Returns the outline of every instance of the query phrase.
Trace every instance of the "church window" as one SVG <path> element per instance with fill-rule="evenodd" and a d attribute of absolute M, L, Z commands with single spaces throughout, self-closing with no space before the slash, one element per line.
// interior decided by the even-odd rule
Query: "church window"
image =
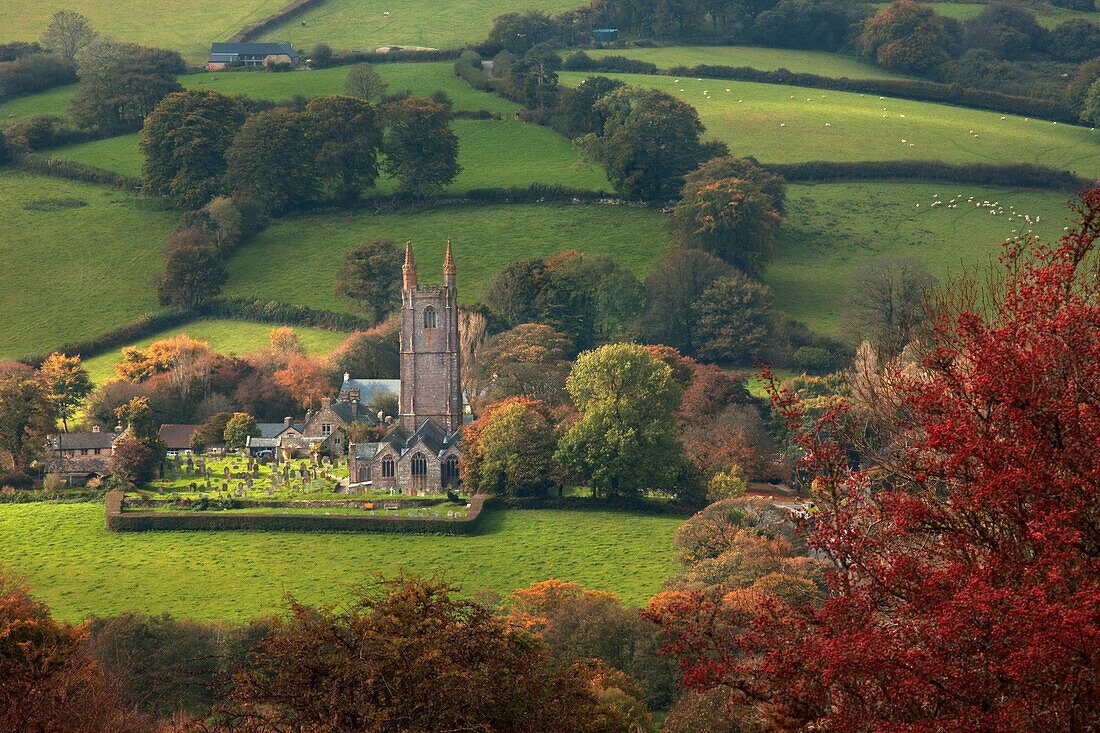
<path fill-rule="evenodd" d="M 322 424 L 321 428 L 322 430 L 322 435 L 326 436 L 330 434 L 331 430 L 331 424 Z"/>
<path fill-rule="evenodd" d="M 456 484 L 459 476 L 459 462 L 457 456 L 451 455 L 444 462 L 442 468 L 442 482 L 446 485 L 452 486 Z"/>
<path fill-rule="evenodd" d="M 381 466 L 382 466 L 382 476 L 385 478 L 389 477 L 392 478 L 395 474 L 394 470 L 395 466 L 393 458 L 388 456 L 383 459 Z"/>
<path fill-rule="evenodd" d="M 417 453 L 412 459 L 411 464 L 411 472 L 413 476 L 424 476 L 427 472 L 427 465 L 425 457 L 421 454 Z"/>
<path fill-rule="evenodd" d="M 424 311 L 424 329 L 432 329 L 436 328 L 436 314 L 434 308 L 429 306 Z"/>

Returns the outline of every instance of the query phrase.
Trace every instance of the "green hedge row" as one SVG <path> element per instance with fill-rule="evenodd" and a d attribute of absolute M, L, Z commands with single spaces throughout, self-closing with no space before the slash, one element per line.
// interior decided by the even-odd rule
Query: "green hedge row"
<path fill-rule="evenodd" d="M 193 311 L 166 310 L 160 313 L 144 315 L 134 321 L 85 341 L 65 344 L 54 350 L 70 355 L 78 355 L 86 359 L 99 354 L 171 328 L 183 325 L 195 319 L 200 313 Z M 25 357 L 19 361 L 37 368 L 46 359 L 47 354 Z"/>
<path fill-rule="evenodd" d="M 255 37 L 284 23 L 311 8 L 321 5 L 325 0 L 295 0 L 272 15 L 249 24 L 236 34 L 227 40 L 231 42 L 243 42 L 248 41 Z"/>
<path fill-rule="evenodd" d="M 385 52 L 362 51 L 344 52 L 336 53 L 329 65 L 342 65 L 366 62 L 371 64 L 417 62 L 450 61 L 459 57 L 461 49 L 421 50 L 410 50 L 398 49 Z"/>
<path fill-rule="evenodd" d="M 491 78 L 485 74 L 481 65 L 481 57 L 473 51 L 464 51 L 454 63 L 454 74 L 465 81 L 472 87 L 478 90 L 491 93 L 497 91 L 497 86 Z"/>
<path fill-rule="evenodd" d="M 106 185 L 127 190 L 140 190 L 142 183 L 140 178 L 123 175 L 113 171 L 59 158 L 52 158 L 41 154 L 23 153 L 14 164 L 18 168 L 28 172 L 82 182 Z"/>
<path fill-rule="evenodd" d="M 322 310 L 275 301 L 239 297 L 212 299 L 199 308 L 195 313 L 213 317 L 228 318 L 258 322 L 318 328 L 341 331 L 369 330 L 375 324 L 367 319 L 351 314 Z"/>
<path fill-rule="evenodd" d="M 901 180 L 930 181 L 1055 190 L 1074 194 L 1091 185 L 1091 181 L 1070 172 L 1027 163 L 1005 164 L 954 164 L 935 161 L 902 160 L 896 161 L 836 162 L 818 161 L 784 164 L 766 164 L 766 168 L 791 182 L 818 182 L 868 180 Z"/>
<path fill-rule="evenodd" d="M 389 516 L 327 516 L 292 514 L 256 514 L 213 512 L 184 512 L 178 513 L 122 512 L 122 492 L 110 492 L 106 498 L 106 527 L 109 531 L 124 532 L 197 530 L 202 531 L 221 530 L 319 532 L 362 532 L 424 534 L 469 535 L 477 532 L 487 495 L 477 495 L 472 498 L 470 509 L 465 517 L 456 519 Z"/>

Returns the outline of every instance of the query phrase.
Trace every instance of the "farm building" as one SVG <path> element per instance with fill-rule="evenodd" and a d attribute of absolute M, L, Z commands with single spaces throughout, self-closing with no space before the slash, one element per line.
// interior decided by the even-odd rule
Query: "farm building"
<path fill-rule="evenodd" d="M 267 43 L 253 43 L 245 42 L 237 43 L 226 42 L 222 43 L 213 43 L 208 61 L 208 67 L 212 70 L 220 69 L 230 66 L 266 66 L 273 63 L 289 63 L 297 66 L 300 60 L 299 54 L 289 42 Z"/>
<path fill-rule="evenodd" d="M 53 434 L 47 437 L 48 456 L 46 460 L 46 471 L 68 477 L 85 477 L 93 475 L 105 476 L 110 474 L 110 464 L 115 442 L 122 434 L 121 426 L 112 431 L 103 431 L 96 425 L 90 432 Z"/>

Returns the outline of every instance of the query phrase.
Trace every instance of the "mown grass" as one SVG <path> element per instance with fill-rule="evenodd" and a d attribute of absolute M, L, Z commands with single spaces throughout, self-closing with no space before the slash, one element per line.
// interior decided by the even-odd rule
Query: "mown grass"
<path fill-rule="evenodd" d="M 153 209 L 136 195 L 104 187 L 36 176 L 11 170 L 0 171 L 0 260 L 0 310 L 5 320 L 0 332 L 0 358 L 14 358 L 38 353 L 65 343 L 90 338 L 157 308 L 150 281 L 162 265 L 160 243 L 174 227 L 178 214 Z M 48 199 L 87 202 L 84 206 L 46 211 L 35 209 Z"/>
<path fill-rule="evenodd" d="M 871 78 L 906 78 L 901 75 L 860 61 L 854 58 L 828 52 L 739 46 L 673 46 L 659 48 L 600 49 L 588 50 L 584 52 L 594 58 L 616 55 L 653 63 L 663 69 L 679 65 L 692 66 L 703 64 L 749 67 L 769 71 L 783 68 L 796 73 L 808 73 L 831 77 L 845 77 L 854 79 Z M 563 52 L 563 56 L 568 56 L 569 52 Z"/>
<path fill-rule="evenodd" d="M 122 4 L 109 0 L 69 0 L 63 4 L 51 0 L 0 0 L 0 29 L 4 29 L 3 40 L 37 40 L 48 25 L 53 14 L 61 8 L 76 11 L 88 17 L 96 31 L 123 41 L 177 50 L 190 62 L 197 63 L 207 60 L 211 42 L 225 41 L 250 22 L 271 15 L 286 4 L 286 0 L 236 0 L 232 3 L 215 0 L 137 0 Z"/>
<path fill-rule="evenodd" d="M 400 4 L 377 0 L 330 0 L 304 13 L 291 23 L 272 30 L 259 40 L 289 40 L 298 48 L 311 48 L 320 41 L 338 49 L 372 50 L 378 47 L 391 45 L 439 48 L 457 48 L 486 39 L 495 16 L 510 12 L 521 12 L 538 9 L 553 15 L 579 6 L 577 0 L 498 0 L 494 2 L 465 2 L 461 0 L 408 0 Z"/>
<path fill-rule="evenodd" d="M 143 156 L 139 147 L 140 133 L 119 136 L 86 142 L 50 150 L 48 154 L 52 157 L 65 159 L 113 171 L 121 174 L 140 178 L 142 170 Z"/>
<path fill-rule="evenodd" d="M 0 505 L 0 557 L 9 569 L 28 574 L 34 596 L 50 605 L 56 617 L 76 623 L 91 614 L 108 615 L 134 611 L 237 621 L 275 610 L 286 592 L 311 603 L 337 602 L 350 585 L 366 581 L 374 571 L 392 576 L 400 570 L 426 574 L 445 569 L 467 596 L 484 587 L 503 593 L 549 578 L 576 581 L 587 587 L 615 593 L 627 603 L 640 606 L 661 589 L 662 580 L 674 571 L 672 537 L 682 518 L 610 512 L 487 511 L 478 534 L 470 537 L 242 532 L 108 533 L 105 528 L 102 504 Z"/>
<path fill-rule="evenodd" d="M 69 104 L 76 92 L 77 85 L 73 84 L 58 87 L 34 94 L 15 98 L 0 102 L 0 128 L 41 115 L 49 115 L 61 117 L 67 116 Z"/>
<path fill-rule="evenodd" d="M 1100 176 L 1100 133 L 1087 128 L 952 106 L 851 93 L 835 92 L 798 87 L 721 80 L 621 74 L 607 74 L 631 84 L 659 88 L 694 105 L 707 129 L 706 137 L 724 140 L 734 154 L 753 155 L 763 162 L 891 160 L 898 159 L 940 160 L 955 163 L 982 162 L 1029 162 L 1065 169 L 1087 176 Z M 564 84 L 576 85 L 588 75 L 571 72 L 559 75 Z"/>
<path fill-rule="evenodd" d="M 822 334 L 837 335 L 840 331 L 843 301 L 851 273 L 871 257 L 881 254 L 909 255 L 921 260 L 941 282 L 967 268 L 981 267 L 1000 254 L 1002 243 L 1030 227 L 1043 242 L 1058 238 L 1067 222 L 1067 196 L 1061 193 L 1014 191 L 985 187 L 945 184 L 872 183 L 792 185 L 788 190 L 788 218 L 781 228 L 776 255 L 763 280 L 773 289 L 776 306 Z M 1040 217 L 1038 223 L 1030 226 L 1013 213 Z M 990 214 L 997 209 L 975 204 L 997 202 L 1004 213 Z M 957 196 L 956 208 L 949 208 L 949 201 Z M 945 204 L 931 206 L 937 199 Z"/>
<path fill-rule="evenodd" d="M 453 239 L 460 300 L 467 303 L 480 299 L 491 276 L 509 262 L 522 258 L 547 255 L 569 249 L 608 256 L 643 278 L 667 249 L 670 237 L 664 215 L 656 211 L 619 206 L 530 204 L 517 205 L 451 206 L 430 209 L 413 215 L 406 213 L 383 214 L 355 213 L 294 217 L 275 223 L 238 252 L 229 263 L 230 279 L 226 295 L 273 298 L 312 307 L 348 311 L 351 303 L 334 295 L 335 275 L 346 250 L 373 237 L 387 237 L 399 243 L 412 239 L 421 282 L 440 283 L 446 238 Z"/>
<path fill-rule="evenodd" d="M 222 319 L 203 319 L 175 328 L 169 329 L 127 345 L 131 347 L 144 348 L 155 341 L 183 334 L 197 340 L 209 342 L 213 351 L 224 354 L 242 355 L 269 346 L 271 330 L 279 326 L 274 325 Z M 347 333 L 302 327 L 293 327 L 307 353 L 316 354 L 327 354 L 346 337 Z M 122 347 L 84 361 L 84 366 L 95 384 L 100 384 L 115 376 L 114 365 L 122 360 Z"/>

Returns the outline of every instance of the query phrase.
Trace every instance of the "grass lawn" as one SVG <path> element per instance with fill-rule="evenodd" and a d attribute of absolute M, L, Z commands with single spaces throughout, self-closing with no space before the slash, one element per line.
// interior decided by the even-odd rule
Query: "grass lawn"
<path fill-rule="evenodd" d="M 1032 14 L 1038 24 L 1046 28 L 1051 29 L 1068 20 L 1075 19 L 1084 19 L 1095 23 L 1100 21 L 1100 17 L 1094 12 L 1078 11 L 1059 7 L 1046 3 L 1031 2 L 1019 4 L 1022 9 Z M 942 2 L 930 3 L 939 15 L 964 21 L 977 15 L 985 8 L 985 4 Z M 876 10 L 887 7 L 890 3 L 871 3 Z"/>
<path fill-rule="evenodd" d="M 484 41 L 488 34 L 494 17 L 506 13 L 539 9 L 553 15 L 579 6 L 576 0 L 497 0 L 493 2 L 471 2 L 460 0 L 411 0 L 398 4 L 377 0 L 330 0 L 307 11 L 290 23 L 278 27 L 256 40 L 273 41 L 289 40 L 298 48 L 311 48 L 319 42 L 325 42 L 335 49 L 372 50 L 381 46 L 391 45 L 439 48 L 460 48 L 469 43 Z"/>
<path fill-rule="evenodd" d="M 4 316 L 4 326 L 0 331 L 0 359 L 31 355 L 67 343 L 89 338 L 157 309 L 150 281 L 163 265 L 160 244 L 172 229 L 179 214 L 152 209 L 136 195 L 105 187 L 0 170 L 0 210 L 3 220 L 0 230 L 0 248 L 5 266 L 0 270 L 0 311 Z M 86 205 L 50 211 L 53 198 L 65 203 Z"/>
<path fill-rule="evenodd" d="M 764 279 L 772 289 L 777 307 L 823 334 L 837 335 L 847 282 L 853 271 L 869 258 L 881 254 L 911 255 L 922 261 L 941 282 L 964 266 L 981 266 L 1000 254 L 1001 243 L 1029 228 L 1020 215 L 1039 216 L 1039 223 L 1030 227 L 1043 242 L 1058 238 L 1067 222 L 1066 196 L 1060 193 L 1011 191 L 984 187 L 939 184 L 875 183 L 791 185 L 788 190 L 788 219 L 781 228 L 776 256 Z M 996 209 L 975 204 L 996 202 L 1004 213 L 991 215 Z M 956 198 L 956 208 L 949 208 L 951 198 Z"/>
<path fill-rule="evenodd" d="M 26 120 L 39 115 L 51 115 L 61 117 L 67 117 L 70 100 L 76 95 L 77 84 L 58 87 L 34 94 L 18 97 L 0 102 L 0 127 Z"/>
<path fill-rule="evenodd" d="M 128 345 L 132 347 L 144 348 L 153 342 L 184 333 L 197 340 L 209 342 L 213 351 L 224 354 L 244 355 L 270 345 L 270 331 L 279 326 L 273 325 L 231 320 L 203 319 L 178 327 L 167 330 Z M 297 333 L 307 353 L 316 354 L 327 354 L 346 337 L 346 333 L 296 326 L 292 329 Z M 115 376 L 114 365 L 122 360 L 122 347 L 85 360 L 84 365 L 95 384 L 100 384 Z"/>
<path fill-rule="evenodd" d="M 206 61 L 212 41 L 225 41 L 250 22 L 271 15 L 288 3 L 284 0 L 237 0 L 233 2 L 219 2 L 215 0 L 133 0 L 124 4 L 107 0 L 71 0 L 62 4 L 49 0 L 0 0 L 0 28 L 4 29 L 4 41 L 22 40 L 29 41 L 37 40 L 48 25 L 53 14 L 61 8 L 76 11 L 88 17 L 95 30 L 119 40 L 179 51 L 191 64 Z"/>
<path fill-rule="evenodd" d="M 414 215 L 406 213 L 375 215 L 367 213 L 332 214 L 285 219 L 268 228 L 235 254 L 229 263 L 230 279 L 225 295 L 277 297 L 287 302 L 346 312 L 351 303 L 334 295 L 335 275 L 345 252 L 353 246 L 374 237 L 387 237 L 399 243 L 412 239 L 421 281 L 440 283 L 446 239 L 453 238 L 461 301 L 469 303 L 480 298 L 491 275 L 508 263 L 526 257 L 543 256 L 569 249 L 609 256 L 643 278 L 667 248 L 670 239 L 664 215 L 650 209 L 594 205 L 519 205 L 452 206 L 430 209 Z"/>
<path fill-rule="evenodd" d="M 100 504 L 0 504 L 0 557 L 11 570 L 28 573 L 34 596 L 50 605 L 57 618 L 76 623 L 91 614 L 110 615 L 130 610 L 151 613 L 169 612 L 176 616 L 241 621 L 276 608 L 287 591 L 310 603 L 338 602 L 349 585 L 365 581 L 374 570 L 393 575 L 401 568 L 421 574 L 443 569 L 470 594 L 483 587 L 503 593 L 549 578 L 576 581 L 587 587 L 614 593 L 631 605 L 641 605 L 661 589 L 663 580 L 674 571 L 672 538 L 682 518 L 610 512 L 487 511 L 478 534 L 470 537 L 361 534 L 230 532 L 108 533 L 104 526 L 104 507 Z"/>
<path fill-rule="evenodd" d="M 47 152 L 51 157 L 65 159 L 113 171 L 125 175 L 140 178 L 142 165 L 144 159 L 139 147 L 141 133 L 134 133 L 53 149 Z"/>
<path fill-rule="evenodd" d="M 734 154 L 755 156 L 762 162 L 890 160 L 899 159 L 943 160 L 949 162 L 1030 162 L 1068 170 L 1087 176 L 1100 176 L 1100 134 L 1088 128 L 931 103 L 787 86 L 720 80 L 620 74 L 608 74 L 631 84 L 660 88 L 695 106 L 710 138 L 725 140 Z M 563 84 L 577 85 L 587 74 L 571 72 L 559 74 Z"/>
<path fill-rule="evenodd" d="M 594 59 L 614 55 L 655 63 L 659 68 L 666 69 L 677 65 L 692 66 L 704 64 L 748 67 L 768 71 L 782 68 L 797 73 L 808 73 L 831 77 L 845 77 L 853 79 L 906 78 L 902 75 L 865 63 L 851 57 L 828 52 L 739 46 L 674 46 L 659 48 L 597 49 L 584 51 Z M 568 56 L 569 52 L 564 52 L 562 56 Z"/>

